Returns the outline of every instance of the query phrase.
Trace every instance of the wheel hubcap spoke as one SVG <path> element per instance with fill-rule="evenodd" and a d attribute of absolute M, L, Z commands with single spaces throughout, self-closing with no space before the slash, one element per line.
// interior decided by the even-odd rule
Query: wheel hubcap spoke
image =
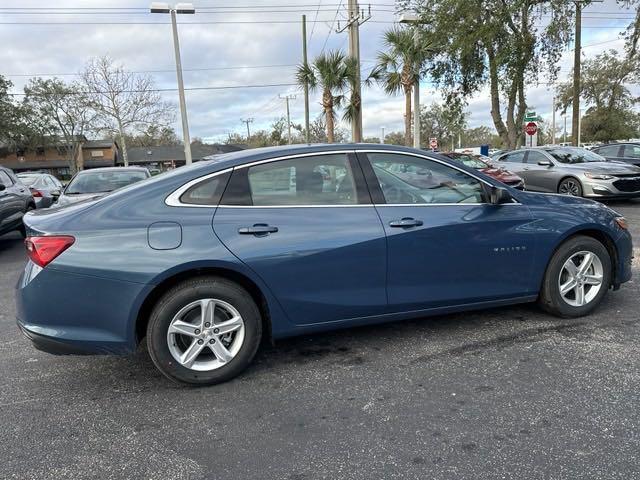
<path fill-rule="evenodd" d="M 196 331 L 200 330 L 200 326 L 188 323 L 181 320 L 176 320 L 170 325 L 169 329 L 169 333 L 173 333 L 177 334 L 186 335 L 191 337 L 195 337 L 198 335 Z"/>
<path fill-rule="evenodd" d="M 184 366 L 188 368 L 192 366 L 196 359 L 199 355 L 204 347 L 204 343 L 200 343 L 198 340 L 194 339 L 188 348 L 184 352 L 181 356 L 179 362 Z"/>
<path fill-rule="evenodd" d="M 227 348 L 226 348 L 221 341 L 216 341 L 212 345 L 210 342 L 209 347 L 210 349 L 221 362 L 226 363 L 232 359 L 233 357 Z"/>
<path fill-rule="evenodd" d="M 235 331 L 242 327 L 243 323 L 241 317 L 234 317 L 229 320 L 215 325 L 214 328 L 214 332 L 221 335 Z"/>

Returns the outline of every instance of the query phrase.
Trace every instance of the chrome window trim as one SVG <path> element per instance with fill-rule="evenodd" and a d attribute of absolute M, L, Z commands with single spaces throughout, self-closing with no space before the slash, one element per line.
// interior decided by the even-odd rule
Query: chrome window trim
<path fill-rule="evenodd" d="M 184 184 L 170 194 L 165 199 L 165 205 L 173 207 L 184 207 L 207 208 L 217 208 L 219 205 L 204 205 L 184 203 L 180 201 L 180 197 L 190 188 L 195 185 L 210 178 L 233 171 L 233 167 L 196 178 Z"/>
<path fill-rule="evenodd" d="M 209 178 L 230 172 L 236 169 L 247 168 L 258 165 L 286 160 L 313 156 L 342 154 L 346 155 L 350 153 L 355 154 L 359 152 L 366 153 L 390 153 L 416 157 L 436 162 L 459 171 L 481 182 L 488 186 L 493 187 L 491 183 L 453 165 L 427 155 L 399 150 L 377 149 L 351 149 L 347 150 L 334 150 L 294 154 L 269 158 L 229 168 L 199 177 L 186 183 L 167 196 L 165 200 L 166 205 L 174 207 L 219 208 L 323 208 L 341 208 L 391 206 L 432 206 L 491 205 L 487 202 L 479 203 L 435 203 L 413 204 L 374 204 L 314 205 L 263 205 L 259 206 L 249 205 L 202 205 L 182 203 L 179 199 L 186 191 L 194 185 Z M 514 199 L 514 202 L 500 205 L 523 205 Z"/>
<path fill-rule="evenodd" d="M 312 156 L 342 154 L 347 155 L 350 153 L 356 153 L 356 150 L 351 149 L 349 150 L 337 150 L 314 152 L 309 153 L 293 154 L 285 156 L 279 157 L 274 157 L 236 166 L 235 169 L 249 168 L 254 166 L 272 162 L 276 162 L 281 161 Z"/>

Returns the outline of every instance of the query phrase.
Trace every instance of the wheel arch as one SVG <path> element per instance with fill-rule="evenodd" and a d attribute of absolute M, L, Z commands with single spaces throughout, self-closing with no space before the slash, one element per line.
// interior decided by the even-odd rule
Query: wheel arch
<path fill-rule="evenodd" d="M 563 181 L 567 180 L 568 179 L 573 179 L 577 181 L 580 186 L 581 189 L 584 196 L 584 188 L 582 182 L 577 176 L 570 174 L 566 174 L 560 178 L 557 183 L 556 188 L 556 193 L 559 193 L 559 188 Z"/>
<path fill-rule="evenodd" d="M 146 335 L 146 331 L 152 309 L 159 299 L 174 286 L 185 280 L 203 276 L 218 276 L 232 281 L 240 285 L 249 293 L 259 309 L 263 325 L 264 338 L 273 341 L 273 335 L 271 311 L 266 295 L 256 282 L 248 276 L 231 268 L 220 266 L 207 266 L 203 267 L 193 267 L 174 272 L 162 279 L 159 283 L 155 284 L 153 288 L 146 296 L 142 302 L 135 319 L 135 341 L 138 345 Z"/>
<path fill-rule="evenodd" d="M 561 246 L 570 239 L 579 236 L 585 236 L 590 237 L 598 241 L 605 246 L 611 258 L 612 274 L 612 285 L 615 285 L 615 281 L 617 277 L 619 266 L 619 255 L 614 241 L 609 233 L 599 228 L 587 226 L 583 228 L 578 228 L 566 233 L 555 245 L 548 259 L 544 272 L 543 280 L 552 258 Z"/>

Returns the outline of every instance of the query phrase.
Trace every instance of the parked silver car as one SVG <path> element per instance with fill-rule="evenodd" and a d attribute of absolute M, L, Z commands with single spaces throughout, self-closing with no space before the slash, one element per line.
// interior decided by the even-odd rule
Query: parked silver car
<path fill-rule="evenodd" d="M 36 203 L 36 208 L 46 208 L 52 205 L 60 195 L 64 187 L 58 179 L 52 175 L 46 173 L 32 172 L 17 173 L 17 176 L 21 182 L 29 188 Z"/>
<path fill-rule="evenodd" d="M 74 175 L 67 185 L 58 199 L 54 206 L 63 206 L 69 204 L 76 203 L 80 201 L 102 197 L 113 191 L 118 189 L 145 179 L 151 176 L 147 168 L 139 167 L 106 167 L 80 171 Z"/>
<path fill-rule="evenodd" d="M 585 149 L 574 147 L 539 147 L 520 149 L 502 154 L 496 159 L 496 163 L 524 178 L 528 191 L 549 192 L 592 198 L 607 198 L 636 197 L 640 196 L 640 168 L 626 163 L 607 161 L 604 157 Z"/>

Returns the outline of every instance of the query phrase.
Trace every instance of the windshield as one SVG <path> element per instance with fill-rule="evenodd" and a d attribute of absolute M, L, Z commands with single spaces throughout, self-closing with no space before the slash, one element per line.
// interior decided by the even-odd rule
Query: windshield
<path fill-rule="evenodd" d="M 471 155 L 458 155 L 460 156 L 450 157 L 454 160 L 463 163 L 465 166 L 476 169 L 483 169 L 489 166 L 484 162 L 478 158 Z"/>
<path fill-rule="evenodd" d="M 547 150 L 556 160 L 562 163 L 574 164 L 592 162 L 606 162 L 607 160 L 594 152 L 580 148 L 560 148 L 556 149 Z"/>
<path fill-rule="evenodd" d="M 74 177 L 65 190 L 64 194 L 89 194 L 110 192 L 145 179 L 149 176 L 143 171 L 102 171 L 100 172 L 84 172 Z"/>

